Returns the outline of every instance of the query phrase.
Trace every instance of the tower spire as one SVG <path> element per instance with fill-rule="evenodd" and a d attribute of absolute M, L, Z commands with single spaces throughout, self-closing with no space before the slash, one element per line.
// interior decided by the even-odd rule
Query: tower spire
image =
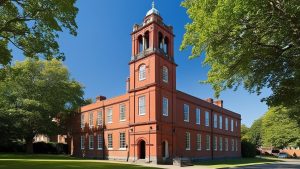
<path fill-rule="evenodd" d="M 152 2 L 152 9 L 155 8 L 155 4 L 154 0 Z"/>

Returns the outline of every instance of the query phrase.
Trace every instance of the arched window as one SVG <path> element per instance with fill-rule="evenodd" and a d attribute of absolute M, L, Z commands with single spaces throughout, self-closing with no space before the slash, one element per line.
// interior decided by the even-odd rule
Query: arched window
<path fill-rule="evenodd" d="M 168 37 L 165 37 L 164 42 L 164 49 L 163 49 L 166 54 L 168 54 L 169 48 L 169 41 Z"/>
<path fill-rule="evenodd" d="M 143 38 L 141 34 L 138 38 L 138 46 L 139 52 L 138 50 L 139 53 L 143 51 Z"/>
<path fill-rule="evenodd" d="M 146 78 L 146 67 L 144 64 L 140 66 L 139 69 L 139 81 L 145 80 Z"/>
<path fill-rule="evenodd" d="M 158 40 L 159 48 L 159 49 L 163 49 L 163 36 L 161 32 L 159 32 L 158 34 L 158 38 L 159 42 Z"/>
<path fill-rule="evenodd" d="M 162 73 L 163 77 L 162 75 L 163 81 L 163 82 L 168 83 L 168 68 L 165 66 L 163 66 Z"/>
<path fill-rule="evenodd" d="M 145 45 L 144 43 L 145 49 L 147 49 L 149 48 L 149 31 L 147 31 L 144 35 L 145 41 Z"/>

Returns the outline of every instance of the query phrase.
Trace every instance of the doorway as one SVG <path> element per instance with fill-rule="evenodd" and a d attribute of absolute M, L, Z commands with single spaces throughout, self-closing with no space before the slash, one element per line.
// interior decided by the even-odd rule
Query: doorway
<path fill-rule="evenodd" d="M 139 144 L 139 159 L 145 159 L 146 153 L 145 152 L 146 148 L 146 144 L 144 140 L 141 140 Z"/>

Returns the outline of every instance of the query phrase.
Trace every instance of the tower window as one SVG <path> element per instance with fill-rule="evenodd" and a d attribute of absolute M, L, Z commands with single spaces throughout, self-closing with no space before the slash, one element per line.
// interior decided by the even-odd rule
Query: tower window
<path fill-rule="evenodd" d="M 163 76 L 163 82 L 168 83 L 168 68 L 165 66 L 163 66 L 163 74 L 162 72 Z"/>
<path fill-rule="evenodd" d="M 143 51 L 143 38 L 141 34 L 138 38 L 138 45 L 139 53 Z"/>
<path fill-rule="evenodd" d="M 145 115 L 145 96 L 142 96 L 138 98 L 138 102 L 139 101 L 138 103 L 139 109 L 139 115 Z"/>
<path fill-rule="evenodd" d="M 144 41 L 145 45 L 144 43 L 144 49 L 148 49 L 149 47 L 149 31 L 147 31 L 144 35 Z"/>
<path fill-rule="evenodd" d="M 165 37 L 164 40 L 164 46 L 163 51 L 164 49 L 165 54 L 168 54 L 169 48 L 169 41 L 168 37 Z"/>
<path fill-rule="evenodd" d="M 159 48 L 159 49 L 163 49 L 163 36 L 161 32 L 159 32 L 158 34 L 158 38 L 159 42 L 158 40 Z"/>
<path fill-rule="evenodd" d="M 168 98 L 164 97 L 163 98 L 163 114 L 164 116 L 168 116 Z"/>
<path fill-rule="evenodd" d="M 146 78 L 146 66 L 145 65 L 141 65 L 139 69 L 139 81 L 145 80 Z"/>

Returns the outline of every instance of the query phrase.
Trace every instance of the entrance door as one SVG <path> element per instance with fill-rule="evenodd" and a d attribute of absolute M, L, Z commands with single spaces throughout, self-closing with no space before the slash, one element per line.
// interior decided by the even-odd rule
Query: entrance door
<path fill-rule="evenodd" d="M 168 146 L 168 142 L 167 141 L 163 141 L 162 144 L 162 157 L 164 158 L 168 158 L 169 157 Z"/>
<path fill-rule="evenodd" d="M 139 152 L 140 150 L 139 155 L 139 159 L 145 159 L 145 151 L 146 147 L 145 142 L 144 140 L 141 140 L 139 146 Z"/>

